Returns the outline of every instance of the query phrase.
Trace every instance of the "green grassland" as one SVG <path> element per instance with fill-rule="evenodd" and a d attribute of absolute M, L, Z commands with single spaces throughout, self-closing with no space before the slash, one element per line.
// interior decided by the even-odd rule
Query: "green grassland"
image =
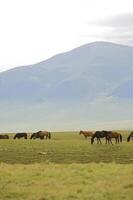
<path fill-rule="evenodd" d="M 52 140 L 29 140 L 20 139 L 12 140 L 13 134 L 9 134 L 11 139 L 7 140 L 0 140 L 0 200 L 9 200 L 7 199 L 16 200 L 63 200 L 67 199 L 69 200 L 73 199 L 86 200 L 92 199 L 93 200 L 120 200 L 124 199 L 129 200 L 133 199 L 133 142 L 126 143 L 127 134 L 131 131 L 118 131 L 122 133 L 123 139 L 123 144 L 115 145 L 115 141 L 113 141 L 114 145 L 106 145 L 104 138 L 102 141 L 103 145 L 96 145 L 96 141 L 94 145 L 90 145 L 90 139 L 85 140 L 78 132 L 72 132 L 52 133 Z"/>

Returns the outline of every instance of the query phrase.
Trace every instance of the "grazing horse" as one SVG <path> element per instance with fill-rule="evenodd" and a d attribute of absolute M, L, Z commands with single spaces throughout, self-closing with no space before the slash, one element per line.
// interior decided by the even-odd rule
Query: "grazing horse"
<path fill-rule="evenodd" d="M 87 138 L 88 137 L 92 137 L 93 133 L 94 132 L 86 131 L 82 131 L 82 129 L 79 133 L 80 136 L 82 134 L 85 138 L 86 140 Z"/>
<path fill-rule="evenodd" d="M 109 143 L 113 144 L 112 143 L 111 139 L 114 138 L 115 138 L 116 144 L 119 144 L 119 142 L 122 142 L 122 135 L 119 133 L 111 131 L 102 131 L 106 133 L 107 133 L 106 140 L 106 145 L 108 141 L 108 145 Z"/>
<path fill-rule="evenodd" d="M 47 131 L 39 131 L 37 132 L 32 134 L 30 138 L 31 139 L 36 139 L 37 138 L 44 139 L 45 136 L 46 138 L 47 139 L 51 139 L 51 133 Z"/>
<path fill-rule="evenodd" d="M 30 138 L 30 139 L 34 139 L 39 138 L 37 134 L 38 133 L 32 133 L 32 134 Z"/>
<path fill-rule="evenodd" d="M 133 140 L 133 132 L 131 132 L 128 137 L 127 140 L 128 143 L 132 137 Z"/>
<path fill-rule="evenodd" d="M 18 138 L 18 139 L 22 138 L 27 139 L 28 138 L 27 133 L 16 133 L 14 137 L 14 139 Z"/>
<path fill-rule="evenodd" d="M 107 135 L 108 135 L 106 131 L 105 132 L 103 131 L 96 131 L 92 136 L 91 140 L 91 144 L 95 143 L 94 142 L 94 139 L 97 138 L 97 144 L 100 144 L 98 143 L 102 144 L 101 140 L 99 139 L 102 138 L 106 138 L 106 140 L 108 140 Z"/>
<path fill-rule="evenodd" d="M 0 139 L 9 139 L 9 136 L 7 135 L 0 135 Z"/>

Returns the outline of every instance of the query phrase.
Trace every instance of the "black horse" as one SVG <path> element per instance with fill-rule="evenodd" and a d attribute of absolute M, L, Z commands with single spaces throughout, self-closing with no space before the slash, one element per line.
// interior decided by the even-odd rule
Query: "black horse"
<path fill-rule="evenodd" d="M 111 143 L 112 145 L 111 137 L 110 136 L 112 132 L 110 131 L 106 131 L 102 130 L 104 131 L 96 131 L 93 135 L 91 139 L 91 144 L 95 143 L 94 142 L 94 139 L 97 138 L 97 144 L 100 144 L 98 143 L 102 144 L 101 140 L 99 139 L 101 138 L 105 138 L 106 140 L 106 144 L 109 143 L 107 144 Z"/>
<path fill-rule="evenodd" d="M 14 137 L 14 139 L 18 138 L 18 139 L 22 138 L 27 139 L 28 138 L 27 133 L 16 133 Z"/>
<path fill-rule="evenodd" d="M 133 140 L 133 132 L 131 132 L 128 137 L 127 140 L 128 143 L 131 139 L 132 138 Z"/>

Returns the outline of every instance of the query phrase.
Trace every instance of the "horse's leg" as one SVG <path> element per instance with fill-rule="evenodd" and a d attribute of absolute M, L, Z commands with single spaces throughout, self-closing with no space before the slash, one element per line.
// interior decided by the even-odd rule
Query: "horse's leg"
<path fill-rule="evenodd" d="M 118 145 L 120 141 L 119 139 L 119 135 L 118 137 Z"/>
<path fill-rule="evenodd" d="M 100 143 L 101 145 L 101 141 L 99 137 L 97 139 L 97 144 L 99 144 Z"/>
<path fill-rule="evenodd" d="M 100 138 L 97 138 L 97 142 L 98 140 L 97 144 L 100 144 L 98 143 L 102 144 Z"/>
<path fill-rule="evenodd" d="M 99 137 L 100 144 L 102 144 L 101 139 Z"/>
<path fill-rule="evenodd" d="M 106 141 L 105 144 L 109 144 L 109 139 L 110 138 L 106 137 Z"/>
<path fill-rule="evenodd" d="M 111 138 L 109 138 L 110 143 L 113 145 Z"/>
<path fill-rule="evenodd" d="M 108 144 L 112 143 L 111 138 L 108 138 Z"/>
<path fill-rule="evenodd" d="M 107 144 L 108 140 L 106 136 L 105 141 L 106 139 L 105 144 Z"/>

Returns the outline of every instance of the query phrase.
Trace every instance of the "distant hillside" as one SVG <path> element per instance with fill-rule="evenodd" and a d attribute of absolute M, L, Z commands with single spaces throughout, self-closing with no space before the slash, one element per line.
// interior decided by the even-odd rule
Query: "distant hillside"
<path fill-rule="evenodd" d="M 17 124 L 17 128 L 25 128 L 32 129 L 39 128 L 63 128 L 67 129 L 85 127 L 95 127 L 95 125 L 106 121 L 112 123 L 123 119 L 126 126 L 125 128 L 131 128 L 128 121 L 133 119 L 133 111 L 132 113 L 133 100 L 133 47 L 104 42 L 95 42 L 93 43 L 87 44 L 65 53 L 60 54 L 42 62 L 33 65 L 16 68 L 0 73 L 0 102 L 1 114 L 0 118 L 3 128 L 10 127 L 14 124 Z"/>

